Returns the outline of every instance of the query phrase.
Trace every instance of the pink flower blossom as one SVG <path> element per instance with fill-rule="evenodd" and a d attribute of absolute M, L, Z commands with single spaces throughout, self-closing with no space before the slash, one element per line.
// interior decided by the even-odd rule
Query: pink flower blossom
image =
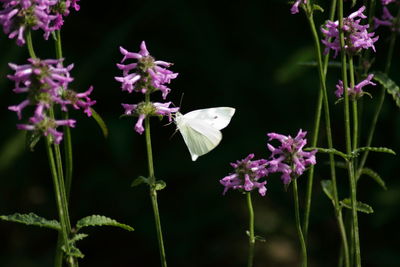
<path fill-rule="evenodd" d="M 288 185 L 291 181 L 291 180 L 296 178 L 303 174 L 307 167 L 316 164 L 315 154 L 317 151 L 315 150 L 308 152 L 303 151 L 303 147 L 306 145 L 307 141 L 305 138 L 307 132 L 303 131 L 300 129 L 296 137 L 287 136 L 275 133 L 268 133 L 269 141 L 278 140 L 281 144 L 277 147 L 272 146 L 271 144 L 267 144 L 268 148 L 272 153 L 268 161 L 268 172 L 270 173 L 281 172 L 282 174 L 281 178 L 284 185 Z"/>
<path fill-rule="evenodd" d="M 265 186 L 267 181 L 259 182 L 260 179 L 267 176 L 268 172 L 266 168 L 267 160 L 263 159 L 257 160 L 252 161 L 254 154 L 249 154 L 245 159 L 236 161 L 236 163 L 231 163 L 231 165 L 234 169 L 234 172 L 225 177 L 220 180 L 220 182 L 225 188 L 222 194 L 224 194 L 230 189 L 234 189 L 243 190 L 249 192 L 257 189 L 261 196 L 265 196 L 267 190 Z"/>
<path fill-rule="evenodd" d="M 144 40 L 140 46 L 140 50 L 138 53 L 132 52 L 120 47 L 120 51 L 124 57 L 121 62 L 122 63 L 130 59 L 138 60 L 137 62 L 124 65 L 125 64 L 117 64 L 118 68 L 123 71 L 123 77 L 115 77 L 116 81 L 121 82 L 121 89 L 130 93 L 134 91 L 143 93 L 144 94 L 156 91 L 161 91 L 163 99 L 165 99 L 171 89 L 165 86 L 178 76 L 178 74 L 166 69 L 173 64 L 163 61 L 155 60 L 150 54 L 146 47 Z M 131 73 L 132 70 L 136 71 Z"/>
<path fill-rule="evenodd" d="M 376 34 L 372 32 L 370 33 L 366 30 L 369 28 L 369 24 L 363 25 L 360 24 L 361 20 L 367 17 L 362 13 L 366 10 L 364 5 L 360 9 L 354 12 L 344 19 L 343 24 L 343 28 L 345 43 L 344 47 L 348 53 L 352 53 L 353 54 L 358 52 L 362 49 L 366 49 L 371 48 L 375 51 L 374 43 L 378 40 L 378 36 L 373 36 Z M 341 48 L 340 46 L 339 27 L 339 22 L 337 21 L 333 22 L 328 20 L 324 26 L 320 29 L 325 37 L 322 42 L 326 47 L 324 53 L 326 54 L 330 49 L 335 51 L 334 57 L 336 57 Z"/>

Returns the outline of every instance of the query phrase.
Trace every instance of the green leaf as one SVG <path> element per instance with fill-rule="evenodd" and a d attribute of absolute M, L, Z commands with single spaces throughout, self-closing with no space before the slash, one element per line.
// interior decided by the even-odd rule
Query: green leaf
<path fill-rule="evenodd" d="M 134 180 L 131 184 L 131 187 L 134 187 L 144 183 L 147 184 L 149 184 L 148 178 L 147 178 L 143 176 L 140 176 Z"/>
<path fill-rule="evenodd" d="M 400 90 L 399 86 L 384 73 L 380 72 L 374 72 L 374 76 L 373 79 L 381 84 L 385 89 L 392 97 L 398 107 L 400 107 Z"/>
<path fill-rule="evenodd" d="M 83 233 L 80 233 L 76 234 L 68 241 L 72 244 L 76 243 L 78 241 L 82 240 L 88 236 L 87 234 Z"/>
<path fill-rule="evenodd" d="M 357 211 L 365 213 L 370 214 L 374 212 L 372 208 L 372 207 L 367 204 L 363 203 L 359 201 L 358 200 L 356 205 Z M 348 198 L 345 199 L 341 201 L 340 202 L 343 207 L 350 209 L 352 209 L 351 200 Z"/>
<path fill-rule="evenodd" d="M 369 151 L 373 152 L 388 153 L 394 155 L 396 155 L 395 151 L 394 151 L 391 149 L 384 147 L 360 147 L 352 152 L 352 154 L 356 155 L 356 156 L 361 152 Z"/>
<path fill-rule="evenodd" d="M 155 189 L 157 190 L 161 190 L 165 188 L 166 187 L 166 183 L 162 180 L 157 180 L 155 184 Z"/>
<path fill-rule="evenodd" d="M 40 140 L 42 136 L 41 134 L 35 131 L 27 131 L 26 136 L 26 145 L 30 151 L 34 151 L 34 149 L 36 145 Z"/>
<path fill-rule="evenodd" d="M 91 112 L 92 112 L 92 116 L 95 120 L 101 129 L 104 137 L 107 138 L 108 136 L 108 129 L 104 121 L 100 115 L 92 108 L 90 108 Z"/>
<path fill-rule="evenodd" d="M 91 226 L 110 226 L 119 227 L 126 230 L 131 231 L 135 230 L 131 227 L 131 226 L 117 222 L 117 221 L 107 217 L 99 215 L 93 215 L 82 218 L 78 221 L 76 225 L 78 232 L 81 228 Z"/>
<path fill-rule="evenodd" d="M 59 231 L 61 230 L 61 227 L 58 221 L 54 220 L 48 220 L 33 213 L 26 214 L 14 213 L 16 214 L 8 215 L 1 215 L 0 218 L 1 219 L 5 221 L 15 222 L 34 226 L 44 227 L 52 229 Z"/>
<path fill-rule="evenodd" d="M 380 176 L 380 175 L 371 169 L 369 168 L 364 168 L 361 170 L 361 174 L 364 174 L 372 178 L 376 182 L 385 190 L 387 190 L 387 188 L 385 182 Z"/>
<path fill-rule="evenodd" d="M 320 6 L 316 4 L 313 4 L 313 11 L 318 10 L 316 11 L 324 12 L 324 9 Z"/>
<path fill-rule="evenodd" d="M 330 200 L 331 198 L 331 201 L 334 201 L 333 196 L 333 188 L 332 181 L 330 180 L 321 180 L 321 185 L 325 194 L 327 195 Z"/>
<path fill-rule="evenodd" d="M 303 150 L 307 151 L 311 151 L 316 149 L 319 153 L 324 153 L 333 154 L 341 157 L 346 160 L 348 159 L 348 156 L 344 153 L 340 151 L 333 148 L 330 149 L 317 147 L 313 147 L 309 148 L 306 148 Z"/>
<path fill-rule="evenodd" d="M 64 245 L 61 247 L 63 251 L 64 251 L 66 255 L 76 258 L 84 258 L 84 254 L 76 247 L 75 246 L 71 246 L 69 251 L 67 251 L 66 247 L 65 249 L 65 245 Z"/>

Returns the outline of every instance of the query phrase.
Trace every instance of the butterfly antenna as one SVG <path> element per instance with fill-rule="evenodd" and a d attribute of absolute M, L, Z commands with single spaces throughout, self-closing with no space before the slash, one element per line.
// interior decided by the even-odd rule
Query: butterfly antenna
<path fill-rule="evenodd" d="M 179 104 L 179 108 L 183 107 L 182 106 L 183 99 L 184 95 L 184 93 L 182 93 L 181 98 Z"/>

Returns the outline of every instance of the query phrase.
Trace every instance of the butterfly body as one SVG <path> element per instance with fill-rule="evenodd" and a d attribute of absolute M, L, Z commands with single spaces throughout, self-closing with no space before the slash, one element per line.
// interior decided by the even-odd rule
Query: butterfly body
<path fill-rule="evenodd" d="M 198 157 L 207 153 L 216 147 L 220 142 L 222 138 L 222 133 L 219 131 L 227 126 L 235 112 L 235 109 L 230 107 L 218 107 L 216 108 L 211 108 L 195 110 L 183 115 L 182 113 L 176 112 L 175 122 L 189 150 L 193 161 L 195 161 Z"/>

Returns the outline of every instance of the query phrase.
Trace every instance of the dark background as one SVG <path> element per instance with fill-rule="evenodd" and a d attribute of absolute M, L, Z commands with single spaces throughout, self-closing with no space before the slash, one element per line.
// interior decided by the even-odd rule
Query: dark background
<path fill-rule="evenodd" d="M 231 171 L 229 163 L 253 153 L 259 158 L 268 157 L 266 133 L 273 132 L 295 135 L 300 128 L 311 132 L 318 87 L 317 70 L 297 63 L 313 60 L 313 44 L 304 14 L 290 15 L 290 6 L 284 1 L 115 1 L 105 4 L 98 1 L 81 1 L 81 11 L 70 13 L 62 32 L 64 53 L 67 63 L 74 63 L 72 87 L 82 92 L 92 84 L 95 88 L 92 97 L 98 101 L 95 108 L 103 117 L 109 128 L 109 137 L 105 139 L 94 120 L 75 110 L 70 115 L 78 120 L 77 127 L 72 130 L 75 166 L 70 209 L 72 223 L 90 214 L 101 214 L 133 226 L 134 232 L 108 227 L 86 230 L 90 236 L 77 244 L 86 257 L 81 261 L 80 266 L 159 266 L 158 248 L 148 189 L 144 185 L 131 189 L 130 184 L 136 176 L 148 174 L 144 138 L 133 131 L 135 120 L 119 118 L 123 111 L 120 103 L 137 103 L 143 96 L 122 92 L 113 77 L 121 74 L 115 65 L 122 57 L 118 49 L 120 45 L 131 51 L 138 51 L 141 40 L 145 40 L 150 53 L 158 59 L 173 62 L 172 70 L 180 74 L 172 83 L 169 99 L 178 105 L 184 92 L 181 111 L 185 113 L 195 109 L 220 106 L 236 107 L 236 113 L 228 127 L 223 130 L 224 139 L 214 151 L 192 162 L 180 134 L 173 135 L 176 126 L 152 120 L 152 131 L 156 177 L 167 181 L 167 188 L 159 193 L 159 204 L 169 266 L 245 266 L 247 254 L 247 209 L 244 195 L 230 190 L 224 197 L 219 180 Z M 57 219 L 56 206 L 46 157 L 42 141 L 33 153 L 24 148 L 24 135 L 16 130 L 17 116 L 6 107 L 19 103 L 24 96 L 12 94 L 13 85 L 5 76 L 11 72 L 6 63 L 24 64 L 27 57 L 26 47 L 19 48 L 3 34 L 0 40 L 1 55 L 0 60 L 0 214 L 33 212 L 49 219 Z M 384 154 L 371 154 L 367 165 L 377 170 L 386 181 L 388 188 L 386 192 L 369 178 L 362 178 L 359 184 L 358 199 L 371 205 L 376 213 L 369 215 L 359 214 L 363 266 L 395 266 L 400 260 L 398 241 L 400 237 L 398 230 L 400 190 L 398 158 Z M 268 177 L 268 191 L 265 197 L 253 194 L 257 234 L 266 237 L 266 242 L 256 244 L 255 266 L 299 266 L 300 252 L 294 221 L 292 191 L 285 192 L 278 175 Z M 57 234 L 51 230 L 0 221 L 0 266 L 13 267 L 52 266 Z M 320 189 L 320 180 L 329 178 L 326 155 L 318 155 L 309 237 L 309 266 L 336 266 L 340 241 L 332 206 Z M 390 147 L 398 152 L 400 145 L 400 115 L 393 100 L 387 97 L 374 141 L 374 145 Z M 342 150 L 344 140 L 342 104 L 331 105 L 335 144 Z M 365 98 L 361 133 L 363 142 L 375 105 L 378 88 L 368 87 L 374 99 Z M 53 41 L 45 42 L 38 31 L 34 36 L 35 50 L 40 57 L 54 57 Z M 379 59 L 373 69 L 383 69 L 389 32 L 381 29 L 377 50 Z M 340 74 L 338 69 L 331 69 L 328 76 L 329 97 L 333 103 L 335 85 Z M 347 197 L 348 180 L 345 171 L 338 170 L 340 197 Z M 399 83 L 399 45 L 396 46 L 391 76 Z M 306 178 L 299 177 L 300 197 L 304 197 Z M 322 130 L 320 146 L 325 146 L 325 132 Z M 318 26 L 326 15 L 318 15 Z"/>

